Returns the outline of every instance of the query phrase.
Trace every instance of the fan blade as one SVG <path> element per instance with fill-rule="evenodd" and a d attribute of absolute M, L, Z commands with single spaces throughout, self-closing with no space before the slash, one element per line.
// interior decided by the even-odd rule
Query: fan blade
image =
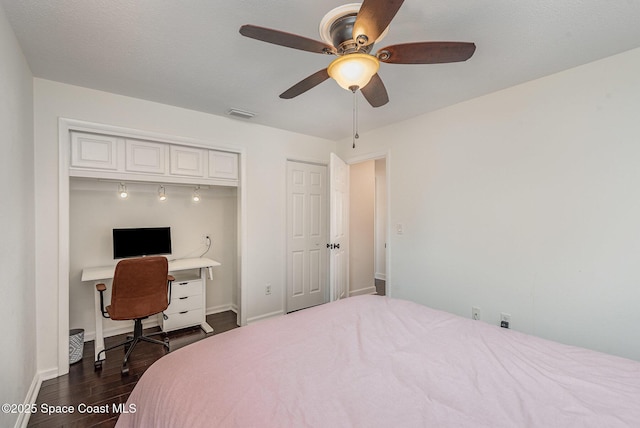
<path fill-rule="evenodd" d="M 357 15 L 352 32 L 354 40 L 361 45 L 369 45 L 375 42 L 388 26 L 402 5 L 404 0 L 364 0 Z"/>
<path fill-rule="evenodd" d="M 371 79 L 369 83 L 365 87 L 361 89 L 362 94 L 372 107 L 379 107 L 386 104 L 389 100 L 387 92 L 385 87 L 379 75 L 376 73 Z"/>
<path fill-rule="evenodd" d="M 379 50 L 376 55 L 381 62 L 397 64 L 426 64 L 445 63 L 466 61 L 474 54 L 476 47 L 474 43 L 464 42 L 418 42 L 414 43 L 410 43 L 388 46 Z"/>
<path fill-rule="evenodd" d="M 295 97 L 309 90 L 323 82 L 329 78 L 329 73 L 328 75 L 327 69 L 323 69 L 309 76 L 296 84 L 281 94 L 280 93 L 280 98 L 286 99 L 290 99 Z"/>
<path fill-rule="evenodd" d="M 241 35 L 258 40 L 278 45 L 292 48 L 315 53 L 335 54 L 336 50 L 334 47 L 322 42 L 289 33 L 267 28 L 251 25 L 243 25 L 239 31 Z"/>

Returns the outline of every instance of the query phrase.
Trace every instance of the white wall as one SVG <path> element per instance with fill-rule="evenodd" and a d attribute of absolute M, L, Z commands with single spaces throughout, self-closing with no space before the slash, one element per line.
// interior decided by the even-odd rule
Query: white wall
<path fill-rule="evenodd" d="M 349 175 L 350 193 L 349 220 L 349 295 L 369 294 L 375 292 L 374 272 L 375 268 L 375 253 L 374 236 L 375 226 L 374 221 L 375 215 L 375 161 L 370 160 L 350 165 Z"/>
<path fill-rule="evenodd" d="M 471 306 L 480 306 L 483 320 L 496 325 L 501 311 L 512 314 L 512 328 L 570 344 L 574 344 L 640 360 L 640 341 L 637 333 L 640 320 L 640 195 L 640 48 L 479 98 L 363 135 L 356 151 L 345 141 L 339 145 L 343 158 L 362 156 L 368 152 L 390 150 L 390 220 L 392 232 L 398 222 L 404 225 L 404 235 L 390 235 L 390 294 L 470 317 Z"/>
<path fill-rule="evenodd" d="M 335 149 L 334 142 L 175 107 L 40 79 L 34 79 L 34 114 L 36 186 L 35 194 L 40 208 L 36 210 L 37 241 L 36 256 L 39 261 L 36 269 L 37 299 L 40 309 L 37 320 L 38 340 L 41 348 L 38 353 L 38 367 L 43 368 L 57 368 L 58 354 L 58 294 L 58 161 L 58 118 L 63 117 L 185 137 L 209 142 L 213 145 L 244 149 L 246 154 L 246 175 L 247 255 L 246 264 L 247 274 L 243 281 L 246 287 L 248 305 L 247 314 L 249 320 L 284 311 L 285 257 L 286 158 L 328 162 L 329 153 Z M 272 295 L 264 296 L 265 283 L 272 283 Z"/>
<path fill-rule="evenodd" d="M 204 233 L 212 238 L 212 244 L 205 256 L 220 262 L 221 266 L 214 268 L 214 280 L 207 279 L 207 297 L 206 308 L 209 313 L 236 308 L 237 264 L 237 193 L 235 187 L 213 187 L 200 189 L 201 201 L 195 204 L 191 199 L 194 188 L 166 184 L 166 201 L 158 200 L 158 183 L 127 183 L 129 198 L 123 199 L 117 195 L 118 182 L 108 182 L 86 179 L 71 178 L 70 187 L 70 249 L 69 320 L 70 328 L 85 328 L 85 341 L 95 338 L 94 297 L 94 283 L 81 282 L 82 268 L 115 264 L 112 249 L 112 229 L 130 227 L 171 227 L 172 241 L 172 253 L 168 258 L 200 257 L 207 249 L 200 239 Z M 128 326 L 122 321 L 104 320 L 105 335 L 119 334 L 121 329 L 128 327 L 133 328 L 133 322 Z M 148 322 L 156 324 L 156 317 L 150 317 Z"/>
<path fill-rule="evenodd" d="M 0 151 L 0 181 L 2 185 L 2 203 L 0 207 L 0 234 L 2 241 L 0 248 L 0 270 L 2 277 L 0 288 L 0 322 L 2 326 L 2 345 L 0 349 L 1 372 L 0 402 L 18 404 L 23 403 L 29 392 L 29 388 L 36 375 L 36 360 L 37 348 L 35 326 L 36 307 L 34 276 L 35 263 L 34 200 L 33 90 L 31 73 L 2 7 L 0 5 Z M 19 415 L 1 412 L 0 417 L 0 426 L 14 426 Z"/>

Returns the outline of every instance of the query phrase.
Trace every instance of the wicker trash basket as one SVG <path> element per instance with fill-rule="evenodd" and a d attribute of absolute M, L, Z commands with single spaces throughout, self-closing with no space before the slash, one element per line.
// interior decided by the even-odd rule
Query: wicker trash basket
<path fill-rule="evenodd" d="M 69 333 L 69 363 L 73 364 L 81 360 L 83 355 L 84 341 L 84 329 L 72 329 Z"/>

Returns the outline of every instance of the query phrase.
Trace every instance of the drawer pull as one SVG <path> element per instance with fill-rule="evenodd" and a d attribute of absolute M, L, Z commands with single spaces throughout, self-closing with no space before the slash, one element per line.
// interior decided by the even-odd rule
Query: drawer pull
<path fill-rule="evenodd" d="M 188 310 L 186 311 L 179 312 L 179 314 L 185 314 L 189 312 Z"/>
<path fill-rule="evenodd" d="M 180 297 L 179 299 L 181 300 L 188 299 L 189 296 L 184 296 L 186 297 Z"/>
<path fill-rule="evenodd" d="M 180 285 L 186 285 L 190 282 L 182 282 L 180 283 L 178 284 Z"/>

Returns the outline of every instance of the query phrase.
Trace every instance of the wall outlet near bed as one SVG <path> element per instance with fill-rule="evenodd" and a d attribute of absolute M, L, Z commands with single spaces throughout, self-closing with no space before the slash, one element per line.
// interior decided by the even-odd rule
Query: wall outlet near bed
<path fill-rule="evenodd" d="M 500 325 L 501 327 L 509 329 L 510 328 L 511 318 L 511 314 L 508 314 L 503 312 L 500 316 Z"/>
<path fill-rule="evenodd" d="M 479 307 L 472 307 L 472 319 L 475 320 L 480 320 L 481 318 L 481 311 Z"/>
<path fill-rule="evenodd" d="M 271 284 L 269 283 L 267 283 L 265 287 L 265 295 L 271 295 Z"/>

